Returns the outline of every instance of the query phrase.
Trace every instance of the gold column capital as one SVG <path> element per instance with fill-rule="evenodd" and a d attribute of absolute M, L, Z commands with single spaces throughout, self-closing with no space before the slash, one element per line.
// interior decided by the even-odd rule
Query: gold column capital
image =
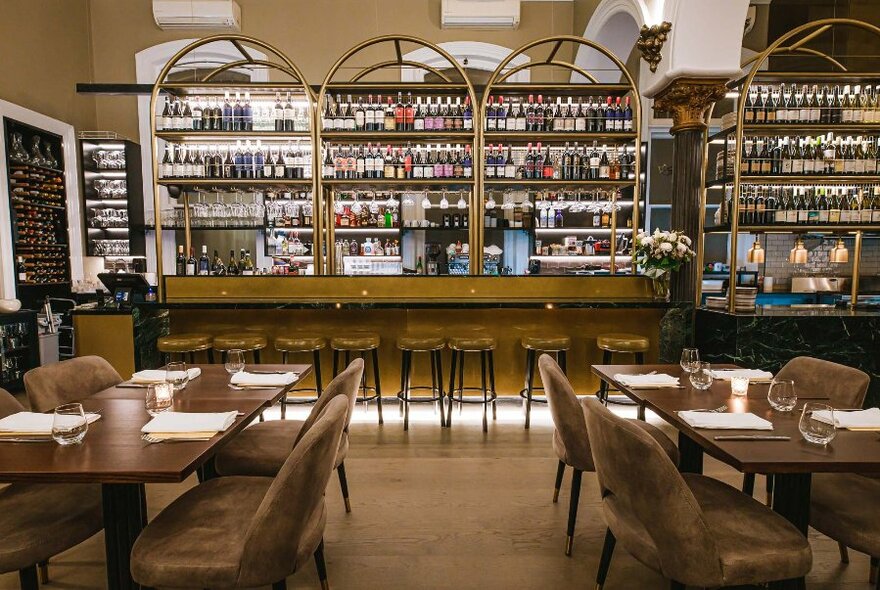
<path fill-rule="evenodd" d="M 671 112 L 673 120 L 672 133 L 692 129 L 705 129 L 706 125 L 705 119 L 706 113 L 713 103 L 723 98 L 727 91 L 726 79 L 716 78 L 677 78 L 655 96 L 653 108 L 657 111 Z"/>

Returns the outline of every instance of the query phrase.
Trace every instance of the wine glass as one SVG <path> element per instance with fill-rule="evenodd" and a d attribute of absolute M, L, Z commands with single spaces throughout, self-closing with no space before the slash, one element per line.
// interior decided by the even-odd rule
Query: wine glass
<path fill-rule="evenodd" d="M 700 359 L 698 348 L 683 348 L 681 356 L 680 365 L 686 373 L 693 373 L 698 367 Z"/>
<path fill-rule="evenodd" d="M 172 384 L 174 393 L 185 389 L 188 381 L 188 376 L 186 363 L 178 361 L 179 362 L 171 362 L 166 365 L 166 374 L 165 381 Z"/>
<path fill-rule="evenodd" d="M 88 429 L 88 423 L 81 403 L 70 403 L 55 407 L 51 433 L 53 438 L 58 445 L 66 446 L 80 444 L 84 438 Z"/>
<path fill-rule="evenodd" d="M 836 435 L 835 418 L 833 409 L 830 405 L 814 402 L 809 402 L 804 405 L 799 423 L 799 429 L 804 439 L 811 443 L 824 446 L 833 440 Z"/>
<path fill-rule="evenodd" d="M 689 379 L 692 386 L 699 390 L 704 391 L 710 388 L 714 380 L 712 375 L 710 363 L 697 361 L 696 364 L 696 369 L 689 373 Z"/>
<path fill-rule="evenodd" d="M 774 379 L 771 382 L 767 397 L 769 403 L 773 409 L 783 412 L 788 412 L 793 410 L 797 402 L 797 397 L 794 385 L 794 380 Z"/>
<path fill-rule="evenodd" d="M 243 370 L 245 366 L 245 362 L 244 351 L 240 349 L 232 349 L 228 351 L 227 350 L 226 359 L 224 366 L 227 372 L 231 375 Z"/>
<path fill-rule="evenodd" d="M 160 413 L 170 409 L 173 403 L 173 385 L 170 383 L 158 383 L 148 385 L 146 391 L 145 408 L 149 415 L 154 417 Z"/>

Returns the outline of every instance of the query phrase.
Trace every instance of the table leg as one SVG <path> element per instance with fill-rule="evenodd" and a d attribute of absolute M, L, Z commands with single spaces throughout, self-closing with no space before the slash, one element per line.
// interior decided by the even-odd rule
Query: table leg
<path fill-rule="evenodd" d="M 133 545 L 147 521 L 145 495 L 145 488 L 143 484 L 102 484 L 103 514 L 105 529 L 105 545 L 108 588 L 123 590 L 139 589 L 140 585 L 132 579 L 130 571 L 130 556 Z"/>
<path fill-rule="evenodd" d="M 800 531 L 806 536 L 808 531 L 810 511 L 811 473 L 797 473 L 793 474 L 774 474 L 774 485 L 773 510 L 788 520 Z M 804 578 L 788 580 L 771 583 L 769 587 L 773 590 L 801 590 L 806 587 Z"/>
<path fill-rule="evenodd" d="M 703 470 L 703 448 L 695 442 L 683 432 L 680 431 L 678 444 L 680 455 L 679 471 L 683 473 L 694 473 L 701 474 Z"/>

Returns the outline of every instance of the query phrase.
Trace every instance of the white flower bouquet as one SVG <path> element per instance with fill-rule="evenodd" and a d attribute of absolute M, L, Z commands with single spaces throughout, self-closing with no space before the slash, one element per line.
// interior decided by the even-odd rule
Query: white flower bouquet
<path fill-rule="evenodd" d="M 696 253 L 691 248 L 692 242 L 690 238 L 679 231 L 662 231 L 655 229 L 654 233 L 641 232 L 637 235 L 635 243 L 636 263 L 643 268 L 646 276 L 654 279 L 658 279 L 672 271 L 677 271 L 683 263 L 690 261 Z"/>

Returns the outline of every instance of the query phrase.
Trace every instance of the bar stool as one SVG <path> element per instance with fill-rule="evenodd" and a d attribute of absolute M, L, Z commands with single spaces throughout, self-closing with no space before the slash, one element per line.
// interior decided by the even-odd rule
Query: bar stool
<path fill-rule="evenodd" d="M 181 334 L 168 335 L 159 337 L 157 341 L 157 349 L 163 354 L 165 363 L 169 362 L 173 354 L 180 354 L 185 361 L 188 355 L 190 363 L 195 363 L 195 353 L 203 351 L 207 353 L 208 362 L 213 363 L 212 337 L 208 334 L 200 333 L 179 333 Z"/>
<path fill-rule="evenodd" d="M 357 353 L 366 364 L 366 353 L 370 351 L 373 371 L 373 386 L 367 386 L 366 370 L 363 374 L 361 388 L 363 394 L 362 401 L 366 404 L 374 399 L 377 401 L 378 421 L 380 425 L 384 424 L 383 416 L 378 351 L 381 342 L 379 334 L 371 332 L 355 332 L 345 336 L 339 336 L 331 338 L 330 345 L 333 352 L 333 370 L 334 378 L 339 372 L 339 353 L 344 352 L 345 367 L 349 365 L 351 353 Z M 368 395 L 369 390 L 374 392 L 372 396 Z"/>
<path fill-rule="evenodd" d="M 597 347 L 603 351 L 602 364 L 611 364 L 614 353 L 626 353 L 635 355 L 636 364 L 642 365 L 645 361 L 644 354 L 650 347 L 650 339 L 641 335 L 629 333 L 605 333 L 597 336 Z M 609 388 L 607 383 L 602 379 L 597 396 L 606 406 L 609 402 L 608 395 Z M 616 400 L 612 402 L 624 405 L 635 405 L 630 401 Z"/>
<path fill-rule="evenodd" d="M 213 348 L 221 353 L 221 362 L 225 362 L 226 358 L 226 353 L 231 350 L 238 349 L 246 353 L 252 351 L 255 363 L 260 364 L 260 351 L 267 347 L 267 338 L 264 334 L 257 332 L 250 333 L 232 333 L 215 336 L 213 340 Z"/>
<path fill-rule="evenodd" d="M 445 341 L 442 336 L 434 335 L 426 335 L 409 334 L 398 337 L 396 347 L 402 351 L 401 378 L 401 388 L 397 395 L 403 406 L 404 416 L 404 431 L 408 430 L 409 422 L 409 405 L 413 402 L 430 402 L 439 403 L 440 407 L 441 427 L 446 427 L 444 401 L 441 352 L 445 345 Z M 429 353 L 431 364 L 431 385 L 411 386 L 411 378 L 413 353 Z M 411 398 L 409 393 L 414 390 L 427 390 L 431 392 L 430 397 Z"/>
<path fill-rule="evenodd" d="M 279 336 L 274 339 L 274 348 L 282 354 L 282 363 L 287 365 L 290 354 L 312 353 L 315 381 L 315 388 L 302 387 L 291 389 L 289 393 L 301 391 L 314 391 L 316 395 L 312 397 L 300 399 L 289 399 L 286 395 L 281 401 L 281 419 L 286 419 L 286 405 L 294 404 L 314 403 L 321 394 L 323 390 L 321 372 L 321 362 L 320 351 L 326 347 L 326 339 L 318 335 L 303 333 L 294 333 L 284 336 Z"/>
<path fill-rule="evenodd" d="M 558 363 L 564 374 L 566 373 L 566 362 L 567 352 L 571 347 L 571 340 L 569 336 L 528 335 L 521 338 L 521 345 L 526 351 L 525 387 L 519 393 L 524 400 L 525 406 L 525 429 L 529 429 L 531 405 L 534 402 L 547 403 L 546 397 L 533 398 L 534 390 L 544 391 L 543 386 L 535 387 L 533 383 L 536 370 L 536 358 L 539 353 L 550 353 L 554 354 Z"/>
<path fill-rule="evenodd" d="M 497 418 L 496 399 L 493 352 L 496 346 L 496 338 L 477 333 L 471 335 L 450 337 L 448 343 L 452 353 L 450 383 L 448 395 L 450 402 L 449 410 L 447 414 L 447 427 L 451 427 L 452 405 L 453 401 L 458 402 L 460 410 L 463 403 L 476 403 L 483 404 L 483 431 L 488 432 L 487 406 L 491 403 L 493 412 L 493 420 Z M 479 353 L 481 361 L 481 387 L 464 387 L 464 366 L 466 353 Z M 481 391 L 483 395 L 483 400 L 464 400 L 464 391 Z M 458 387 L 455 387 L 455 377 L 458 364 Z M 487 389 L 487 362 L 488 364 L 488 374 L 489 385 Z"/>

